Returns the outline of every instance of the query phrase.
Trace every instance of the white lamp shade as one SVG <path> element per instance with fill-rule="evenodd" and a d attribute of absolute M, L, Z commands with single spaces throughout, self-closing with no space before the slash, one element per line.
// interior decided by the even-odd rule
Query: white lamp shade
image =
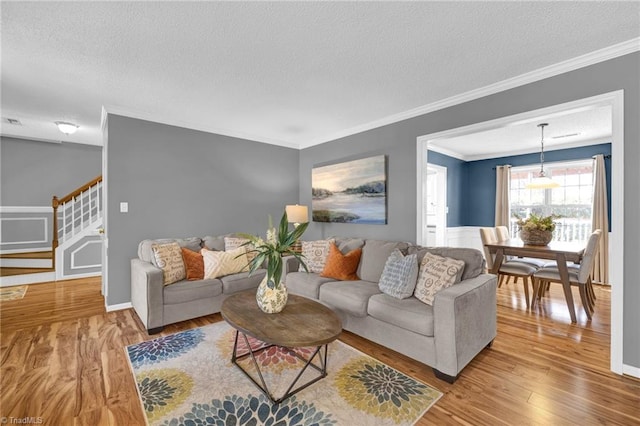
<path fill-rule="evenodd" d="M 532 181 L 526 185 L 526 189 L 541 189 L 556 188 L 560 186 L 557 182 L 553 181 L 552 179 L 546 176 L 540 176 L 532 179 Z"/>
<path fill-rule="evenodd" d="M 285 209 L 289 223 L 308 223 L 308 210 L 307 206 L 299 205 L 286 205 Z"/>

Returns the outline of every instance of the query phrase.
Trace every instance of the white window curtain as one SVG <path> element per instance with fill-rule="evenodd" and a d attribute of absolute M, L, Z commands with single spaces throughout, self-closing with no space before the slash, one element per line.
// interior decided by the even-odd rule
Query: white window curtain
<path fill-rule="evenodd" d="M 503 226 L 510 227 L 510 202 L 509 198 L 510 190 L 510 175 L 511 165 L 496 166 L 496 194 L 495 217 L 495 226 Z"/>
<path fill-rule="evenodd" d="M 593 192 L 592 225 L 592 230 L 600 229 L 602 232 L 599 245 L 599 249 L 595 258 L 592 277 L 593 281 L 603 283 L 608 283 L 608 233 L 609 229 L 608 220 L 608 205 L 604 157 L 602 154 L 594 156 L 593 179 Z"/>

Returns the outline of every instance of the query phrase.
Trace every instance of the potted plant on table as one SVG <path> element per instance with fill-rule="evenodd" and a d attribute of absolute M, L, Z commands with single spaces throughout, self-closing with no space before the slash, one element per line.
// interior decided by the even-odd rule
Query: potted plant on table
<path fill-rule="evenodd" d="M 266 313 L 277 313 L 283 310 L 288 300 L 287 290 L 282 280 L 283 268 L 283 257 L 292 256 L 296 258 L 305 270 L 308 270 L 301 253 L 293 250 L 293 246 L 306 230 L 308 223 L 303 223 L 289 231 L 288 217 L 285 211 L 280 222 L 278 230 L 273 226 L 271 216 L 269 216 L 269 226 L 264 240 L 260 237 L 248 234 L 239 234 L 243 237 L 248 239 L 247 246 L 254 246 L 248 253 L 254 253 L 255 257 L 249 262 L 249 273 L 252 274 L 266 262 L 267 273 L 258 288 L 256 295 L 256 301 L 261 310 Z"/>
<path fill-rule="evenodd" d="M 524 219 L 516 215 L 519 232 L 520 239 L 527 245 L 537 245 L 544 246 L 549 244 L 553 237 L 553 232 L 557 226 L 553 219 L 558 219 L 560 216 L 554 214 L 547 216 L 539 216 L 532 213 L 530 216 Z"/>

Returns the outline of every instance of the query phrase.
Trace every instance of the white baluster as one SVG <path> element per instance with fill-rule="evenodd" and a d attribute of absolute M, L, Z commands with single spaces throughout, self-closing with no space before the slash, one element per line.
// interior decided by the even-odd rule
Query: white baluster
<path fill-rule="evenodd" d="M 75 236 L 76 230 L 76 217 L 77 203 L 77 199 L 75 198 L 71 201 L 72 205 L 72 218 L 71 225 L 72 223 L 71 230 L 71 237 Z"/>
<path fill-rule="evenodd" d="M 93 191 L 93 187 L 92 187 L 90 188 L 89 189 L 89 223 L 92 223 L 93 221 L 93 195 L 92 197 Z"/>
<path fill-rule="evenodd" d="M 64 242 L 65 238 L 67 222 L 67 216 L 66 211 L 67 207 L 67 203 L 63 203 L 65 204 L 62 204 L 62 213 L 63 219 L 62 234 L 60 238 L 61 242 Z"/>
<path fill-rule="evenodd" d="M 98 181 L 97 194 L 98 208 L 97 212 L 99 216 L 99 217 L 103 217 L 103 213 L 102 196 L 102 181 L 100 181 L 99 183 Z"/>
<path fill-rule="evenodd" d="M 85 214 L 85 207 L 84 209 L 85 204 L 84 197 L 84 192 L 81 192 L 80 195 L 81 218 L 80 221 L 80 230 L 83 230 L 85 227 L 85 222 L 84 218 Z"/>

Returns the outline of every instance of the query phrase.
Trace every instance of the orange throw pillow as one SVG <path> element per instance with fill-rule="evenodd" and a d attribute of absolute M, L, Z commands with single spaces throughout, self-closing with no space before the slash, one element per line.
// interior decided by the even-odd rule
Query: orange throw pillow
<path fill-rule="evenodd" d="M 341 280 L 360 280 L 356 272 L 360 261 L 362 250 L 361 248 L 355 249 L 344 255 L 342 253 L 338 248 L 335 243 L 331 243 L 329 250 L 329 254 L 327 258 L 325 266 L 320 276 L 330 278 Z"/>
<path fill-rule="evenodd" d="M 186 271 L 186 280 L 200 280 L 204 279 L 204 262 L 203 258 L 201 254 L 188 249 L 183 247 L 182 252 L 183 259 Z"/>

